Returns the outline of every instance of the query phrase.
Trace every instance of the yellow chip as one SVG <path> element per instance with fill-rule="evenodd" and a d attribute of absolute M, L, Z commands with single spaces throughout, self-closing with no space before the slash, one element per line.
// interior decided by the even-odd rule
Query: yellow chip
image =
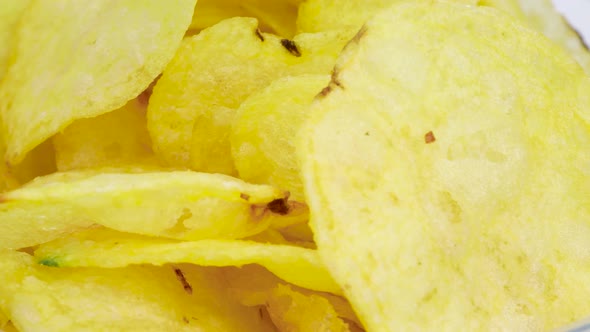
<path fill-rule="evenodd" d="M 297 147 L 318 251 L 368 330 L 417 330 L 532 331 L 549 330 L 587 315 L 590 311 L 590 253 L 587 242 L 590 237 L 590 116 L 589 79 L 569 55 L 537 32 L 530 30 L 508 15 L 494 9 L 430 1 L 399 4 L 384 11 L 368 22 L 339 58 L 331 84 L 311 107 L 312 118 Z"/>
<path fill-rule="evenodd" d="M 299 128 L 308 115 L 307 111 L 313 99 L 330 81 L 329 75 L 302 75 L 304 76 L 288 77 L 275 81 L 265 88 L 253 94 L 243 102 L 237 111 L 232 126 L 230 138 L 232 157 L 240 178 L 252 183 L 269 184 L 290 192 L 293 199 L 299 201 L 303 201 L 303 188 L 299 173 L 299 168 L 296 162 L 294 140 Z"/>
<path fill-rule="evenodd" d="M 19 330 L 24 331 L 214 331 L 274 331 L 269 324 L 261 320 L 257 309 L 244 307 L 231 298 L 222 279 L 221 271 L 182 264 L 178 265 L 158 267 L 140 266 L 115 269 L 83 268 L 65 268 L 59 269 L 36 265 L 27 254 L 16 252 L 1 252 L 0 257 L 0 306 Z"/>
<path fill-rule="evenodd" d="M 0 114 L 4 120 L 3 128 L 7 144 L 7 160 L 14 164 L 22 160 L 27 152 L 77 119 L 96 116 L 119 108 L 146 88 L 163 69 L 172 57 L 189 25 L 196 0 L 180 0 L 169 3 L 156 0 L 141 1 L 129 0 L 116 1 L 98 0 L 91 4 L 74 0 L 36 0 L 26 9 L 19 27 L 13 60 L 0 87 Z"/>
<path fill-rule="evenodd" d="M 0 45 L 3 45 L 0 48 L 0 82 L 1 82 L 8 66 L 13 46 L 16 42 L 15 35 L 20 18 L 29 4 L 31 0 L 3 0 L 0 4 Z"/>
<path fill-rule="evenodd" d="M 130 101 L 122 108 L 94 118 L 77 120 L 60 133 L 53 137 L 53 142 L 55 147 L 57 170 L 64 171 L 74 169 L 101 167 L 117 167 L 138 164 L 153 165 L 157 164 L 151 148 L 151 142 L 146 126 L 145 105 L 137 98 Z"/>
<path fill-rule="evenodd" d="M 0 235 L 0 246 L 11 248 L 34 245 L 45 236 L 56 237 L 74 227 L 87 227 L 91 222 L 122 231 L 181 239 L 228 238 L 240 238 L 255 234 L 274 224 L 282 224 L 284 218 L 291 224 L 305 221 L 308 217 L 307 207 L 299 203 L 289 203 L 285 192 L 269 186 L 249 184 L 227 176 L 183 171 L 121 173 L 117 170 L 103 169 L 61 173 L 39 178 L 16 190 L 0 194 L 0 226 L 5 230 Z"/>
<path fill-rule="evenodd" d="M 297 4 L 292 1 L 280 0 L 273 1 L 263 0 L 201 0 L 197 2 L 190 29 L 198 31 L 214 25 L 223 20 L 234 17 L 256 17 L 260 22 L 260 28 L 262 31 L 274 33 L 287 38 L 294 36 L 295 32 L 295 24 L 297 13 Z"/>
<path fill-rule="evenodd" d="M 295 246 L 264 244 L 251 241 L 229 240 L 204 240 L 189 242 L 184 242 L 117 232 L 109 229 L 95 229 L 76 233 L 42 245 L 34 252 L 38 260 L 43 265 L 66 267 L 122 267 L 133 264 L 151 264 L 160 265 L 168 263 L 190 263 L 205 266 L 240 266 L 250 264 L 259 264 L 283 279 L 301 287 L 340 294 L 340 290 L 323 266 L 316 251 Z"/>
<path fill-rule="evenodd" d="M 252 93 L 264 87 L 279 77 L 309 73 L 330 74 L 336 57 L 347 40 L 339 32 L 297 35 L 293 40 L 283 39 L 273 35 L 258 32 L 257 20 L 250 18 L 233 18 L 221 22 L 184 41 L 176 56 L 168 66 L 156 85 L 148 107 L 148 126 L 156 154 L 169 165 L 192 168 L 199 171 L 235 174 L 229 141 L 230 127 L 237 108 Z"/>

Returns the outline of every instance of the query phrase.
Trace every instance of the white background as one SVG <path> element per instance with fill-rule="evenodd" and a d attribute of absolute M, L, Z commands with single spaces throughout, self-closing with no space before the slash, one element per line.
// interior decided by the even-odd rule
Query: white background
<path fill-rule="evenodd" d="M 590 45 L 590 0 L 553 0 L 554 5 L 559 11 L 563 13 L 570 23 L 578 32 L 584 36 L 587 45 Z M 537 1 L 535 0 L 527 0 L 530 1 Z"/>

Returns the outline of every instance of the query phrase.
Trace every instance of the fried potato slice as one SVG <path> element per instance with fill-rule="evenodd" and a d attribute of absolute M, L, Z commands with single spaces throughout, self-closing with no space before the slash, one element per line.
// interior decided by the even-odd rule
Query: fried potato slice
<path fill-rule="evenodd" d="M 381 10 L 401 1 L 399 0 L 350 0 L 346 1 L 324 0 L 305 0 L 299 7 L 297 21 L 297 32 L 317 32 L 344 29 L 350 31 L 353 35 L 369 19 Z M 478 0 L 451 0 L 467 4 L 476 4 Z"/>
<path fill-rule="evenodd" d="M 307 116 L 309 107 L 314 98 L 330 81 L 330 75 L 303 75 L 285 77 L 274 82 L 265 88 L 251 95 L 241 104 L 235 115 L 231 129 L 230 137 L 232 157 L 240 178 L 252 183 L 269 184 L 290 192 L 293 199 L 299 201 L 304 201 L 303 188 L 295 155 L 295 144 L 293 139 Z"/>
<path fill-rule="evenodd" d="M 148 237 L 105 229 L 85 230 L 42 245 L 34 252 L 38 260 L 43 265 L 66 267 L 122 267 L 133 264 L 151 264 L 160 265 L 168 263 L 190 263 L 205 266 L 240 266 L 248 264 L 260 264 L 281 278 L 299 286 L 315 290 L 340 293 L 340 289 L 325 269 L 316 251 L 293 246 L 264 244 L 251 241 L 229 240 L 204 240 L 188 242 L 180 242 L 168 239 Z"/>
<path fill-rule="evenodd" d="M 231 267 L 223 268 L 224 277 L 228 282 L 228 287 L 233 297 L 237 299 L 245 306 L 257 306 L 262 310 L 266 310 L 274 323 L 280 331 L 358 331 L 362 330 L 360 323 L 346 299 L 337 295 L 301 288 L 284 282 L 262 267 L 254 265 L 249 265 L 239 268 Z"/>
<path fill-rule="evenodd" d="M 0 306 L 5 310 L 16 327 L 23 331 L 176 331 L 272 331 L 271 326 L 260 319 L 258 311 L 254 308 L 244 307 L 231 298 L 218 270 L 202 268 L 190 265 L 181 265 L 157 267 L 141 266 L 113 269 L 87 268 L 53 268 L 36 265 L 28 254 L 16 252 L 1 252 L 0 257 L 1 272 L 0 277 Z"/>
<path fill-rule="evenodd" d="M 0 48 L 0 82 L 1 82 L 8 67 L 10 56 L 16 41 L 15 35 L 20 18 L 29 4 L 31 0 L 2 0 L 0 3 L 0 45 L 3 45 Z"/>
<path fill-rule="evenodd" d="M 24 12 L 19 28 L 13 59 L 0 88 L 0 114 L 4 120 L 3 129 L 7 144 L 6 160 L 15 164 L 23 159 L 27 152 L 77 119 L 96 116 L 117 109 L 144 90 L 163 69 L 173 56 L 190 22 L 196 0 L 182 0 L 166 3 L 156 0 L 139 1 L 131 0 L 112 1 L 102 0 L 93 1 L 92 5 L 74 0 L 36 0 Z"/>
<path fill-rule="evenodd" d="M 526 0 L 480 0 L 477 4 L 497 8 L 506 11 L 529 26 L 541 32 L 556 43 L 560 45 L 570 53 L 578 62 L 583 67 L 586 72 L 590 74 L 590 53 L 580 36 L 568 23 L 555 8 L 551 0 L 538 0 L 533 2 Z"/>
<path fill-rule="evenodd" d="M 260 21 L 260 29 L 265 32 L 274 33 L 284 37 L 290 38 L 295 35 L 295 25 L 297 13 L 297 4 L 292 1 L 280 0 L 275 1 L 263 0 L 201 0 L 197 2 L 190 29 L 198 31 L 214 25 L 226 19 L 234 17 L 254 17 Z"/>
<path fill-rule="evenodd" d="M 549 40 L 496 9 L 429 1 L 399 4 L 381 12 L 363 28 L 338 59 L 333 80 L 311 108 L 311 120 L 303 130 L 297 148 L 318 251 L 368 330 L 497 330 L 528 331 L 549 330 L 580 318 L 590 313 L 590 253 L 587 246 L 590 235 L 590 116 L 589 79 L 570 56 Z"/>
<path fill-rule="evenodd" d="M 140 164 L 157 165 L 151 146 L 151 141 L 147 129 L 146 108 L 140 99 L 135 98 L 119 109 L 93 118 L 77 120 L 60 133 L 53 137 L 53 143 L 55 147 L 57 170 L 64 171 L 75 169 L 103 167 L 117 167 Z"/>
<path fill-rule="evenodd" d="M 298 35 L 293 40 L 283 39 L 273 35 L 259 32 L 254 18 L 231 18 L 207 29 L 197 35 L 186 39 L 156 85 L 148 107 L 148 129 L 153 141 L 155 153 L 168 165 L 180 167 L 189 167 L 194 170 L 215 173 L 236 174 L 231 155 L 229 135 L 231 125 L 237 108 L 250 94 L 264 87 L 279 77 L 303 74 L 329 74 L 338 54 L 347 40 L 340 32 Z"/>
<path fill-rule="evenodd" d="M 0 243 L 10 248 L 16 248 L 23 244 L 29 246 L 46 236 L 54 234 L 54 238 L 74 226 L 87 227 L 89 222 L 99 224 L 122 231 L 180 239 L 229 238 L 240 238 L 255 234 L 274 224 L 282 224 L 284 217 L 291 225 L 308 219 L 308 208 L 301 203 L 289 204 L 286 192 L 267 186 L 250 184 L 227 176 L 183 171 L 122 173 L 117 170 L 102 169 L 59 173 L 37 179 L 23 187 L 0 195 L 0 226 L 7 230 L 0 235 L 4 239 Z M 26 232 L 38 234 L 35 238 Z"/>

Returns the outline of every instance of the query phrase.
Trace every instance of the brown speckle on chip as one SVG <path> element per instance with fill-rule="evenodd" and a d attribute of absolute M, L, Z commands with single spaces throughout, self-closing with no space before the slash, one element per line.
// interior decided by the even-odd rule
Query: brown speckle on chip
<path fill-rule="evenodd" d="M 185 323 L 188 324 L 189 323 L 189 319 L 187 317 L 183 316 L 182 318 Z"/>
<path fill-rule="evenodd" d="M 282 39 L 281 42 L 281 44 L 288 52 L 297 57 L 301 57 L 301 53 L 297 46 L 295 42 L 289 39 Z"/>
<path fill-rule="evenodd" d="M 262 220 L 268 211 L 268 209 L 266 205 L 261 205 L 255 204 L 250 206 L 250 215 L 252 220 L 256 222 Z"/>
<path fill-rule="evenodd" d="M 177 277 L 177 278 L 181 283 L 185 292 L 189 294 L 193 294 L 193 290 L 191 286 L 187 281 L 183 273 L 180 269 L 176 268 L 175 267 L 174 271 Z"/>
<path fill-rule="evenodd" d="M 272 212 L 281 215 L 285 215 L 289 213 L 290 209 L 286 199 L 280 198 L 282 199 L 276 199 L 272 201 L 267 204 L 268 209 Z"/>
<path fill-rule="evenodd" d="M 265 38 L 264 37 L 259 29 L 256 29 L 255 32 L 256 36 L 260 39 L 260 41 L 264 42 L 265 40 Z"/>
<path fill-rule="evenodd" d="M 432 143 L 436 141 L 436 137 L 435 137 L 433 132 L 431 131 L 430 131 L 426 133 L 424 137 L 426 145 Z"/>
<path fill-rule="evenodd" d="M 251 196 L 245 193 L 240 193 L 240 198 L 246 201 L 249 201 L 250 197 Z"/>
<path fill-rule="evenodd" d="M 322 98 L 327 96 L 328 94 L 332 92 L 335 87 L 340 87 L 338 88 L 344 89 L 344 88 L 343 84 L 339 81 L 338 74 L 339 73 L 338 68 L 334 68 L 331 75 L 331 79 L 327 87 L 323 88 L 321 92 L 319 93 L 318 97 Z"/>

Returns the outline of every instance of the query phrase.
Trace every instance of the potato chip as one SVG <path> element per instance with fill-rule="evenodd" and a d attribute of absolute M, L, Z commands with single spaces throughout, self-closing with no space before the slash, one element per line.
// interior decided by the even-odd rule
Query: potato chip
<path fill-rule="evenodd" d="M 3 128 L 7 144 L 7 161 L 17 163 L 23 159 L 27 152 L 77 119 L 96 116 L 121 107 L 129 100 L 137 96 L 163 69 L 172 57 L 189 25 L 196 0 L 181 0 L 170 3 L 154 0 L 143 1 L 127 0 L 116 1 L 98 0 L 90 4 L 74 0 L 37 0 L 32 3 L 24 13 L 19 27 L 13 60 L 0 87 L 0 113 L 4 122 Z"/>
<path fill-rule="evenodd" d="M 353 34 L 370 18 L 381 10 L 401 1 L 399 0 L 351 0 L 345 1 L 323 0 L 305 0 L 299 7 L 297 21 L 297 28 L 298 32 L 317 32 L 342 29 L 348 30 Z M 478 0 L 452 0 L 467 4 L 476 4 Z"/>
<path fill-rule="evenodd" d="M 249 184 L 227 176 L 186 171 L 122 173 L 103 169 L 60 173 L 36 179 L 29 184 L 13 191 L 0 194 L 0 210 L 3 214 L 0 222 L 14 231 L 1 235 L 17 241 L 23 233 L 22 227 L 32 227 L 36 230 L 49 229 L 57 233 L 65 231 L 59 225 L 70 219 L 77 220 L 84 226 L 89 221 L 122 231 L 181 239 L 226 238 L 240 238 L 259 233 L 274 223 L 281 224 L 281 219 L 285 218 L 291 223 L 304 222 L 308 217 L 307 207 L 301 203 L 291 204 L 287 201 L 287 193 L 269 186 Z M 60 211 L 65 211 L 67 218 L 58 218 Z M 19 220 L 24 216 L 29 220 L 23 223 Z"/>
<path fill-rule="evenodd" d="M 16 40 L 15 39 L 15 34 L 19 20 L 26 8 L 29 4 L 31 0 L 3 0 L 0 4 L 0 45 L 3 45 L 0 48 L 0 82 L 1 82 L 8 66 L 11 53 Z"/>
<path fill-rule="evenodd" d="M 186 242 L 122 233 L 107 229 L 93 229 L 86 231 L 82 231 L 40 246 L 35 252 L 38 261 L 43 265 L 66 267 L 122 267 L 132 264 L 151 264 L 160 265 L 168 263 L 190 263 L 205 266 L 240 266 L 248 264 L 260 264 L 281 278 L 294 284 L 310 289 L 336 293 L 340 293 L 340 288 L 336 286 L 322 264 L 316 251 L 295 246 L 263 244 L 251 241 L 231 240 L 205 240 Z"/>
<path fill-rule="evenodd" d="M 20 184 L 24 184 L 37 177 L 50 174 L 56 171 L 55 149 L 51 141 L 45 141 L 36 147 L 26 155 L 24 159 L 18 164 L 8 165 L 9 172 L 16 181 Z"/>
<path fill-rule="evenodd" d="M 295 24 L 297 13 L 297 4 L 291 1 L 279 0 L 275 1 L 261 0 L 247 0 L 243 1 L 235 0 L 201 0 L 197 2 L 190 29 L 198 31 L 214 25 L 223 20 L 235 17 L 254 17 L 260 21 L 260 29 L 265 32 L 274 33 L 284 37 L 291 38 L 295 33 Z"/>
<path fill-rule="evenodd" d="M 586 316 L 590 310 L 590 253 L 587 246 L 590 235 L 590 100 L 587 96 L 589 79 L 569 55 L 545 38 L 498 10 L 432 1 L 400 4 L 384 11 L 367 23 L 339 58 L 331 84 L 321 94 L 310 110 L 312 117 L 297 147 L 318 250 L 368 330 L 411 330 L 536 331 L 547 330 Z"/>
<path fill-rule="evenodd" d="M 293 140 L 301 125 L 307 116 L 307 111 L 314 98 L 330 80 L 330 75 L 304 75 L 295 77 L 291 76 L 280 79 L 272 83 L 267 87 L 251 95 L 241 105 L 237 111 L 232 126 L 230 138 L 232 157 L 240 178 L 252 183 L 269 184 L 290 192 L 293 199 L 297 201 L 304 201 L 303 188 L 295 155 L 295 144 Z"/>
<path fill-rule="evenodd" d="M 147 129 L 145 111 L 145 105 L 137 98 L 130 101 L 120 109 L 93 118 L 77 120 L 60 133 L 54 136 L 53 141 L 56 151 L 56 158 L 57 170 L 64 171 L 75 169 L 101 167 L 118 167 L 137 164 L 157 165 L 151 146 L 151 141 Z"/>
<path fill-rule="evenodd" d="M 195 170 L 215 173 L 236 174 L 231 155 L 229 136 L 231 124 L 237 108 L 252 93 L 264 87 L 279 77 L 309 73 L 329 74 L 338 53 L 346 42 L 346 37 L 339 32 L 299 35 L 291 40 L 260 32 L 254 18 L 231 18 L 207 29 L 197 35 L 186 39 L 156 85 L 148 107 L 148 126 L 156 154 L 168 165 L 191 168 Z"/>
<path fill-rule="evenodd" d="M 272 331 L 271 326 L 260 319 L 258 311 L 254 308 L 243 307 L 229 296 L 219 271 L 188 265 L 179 265 L 158 267 L 142 266 L 113 269 L 85 268 L 53 268 L 35 265 L 28 254 L 13 252 L 2 252 L 0 262 L 1 271 L 0 278 L 0 307 L 8 313 L 10 318 L 19 330 L 26 331 L 231 331 Z"/>
<path fill-rule="evenodd" d="M 229 267 L 223 269 L 224 276 L 228 283 L 230 294 L 246 306 L 258 306 L 265 309 L 269 313 L 271 318 L 280 331 L 331 331 L 344 330 L 359 331 L 361 326 L 349 303 L 343 298 L 333 294 L 313 291 L 288 284 L 274 276 L 265 269 L 254 265 L 250 265 L 239 268 Z"/>

